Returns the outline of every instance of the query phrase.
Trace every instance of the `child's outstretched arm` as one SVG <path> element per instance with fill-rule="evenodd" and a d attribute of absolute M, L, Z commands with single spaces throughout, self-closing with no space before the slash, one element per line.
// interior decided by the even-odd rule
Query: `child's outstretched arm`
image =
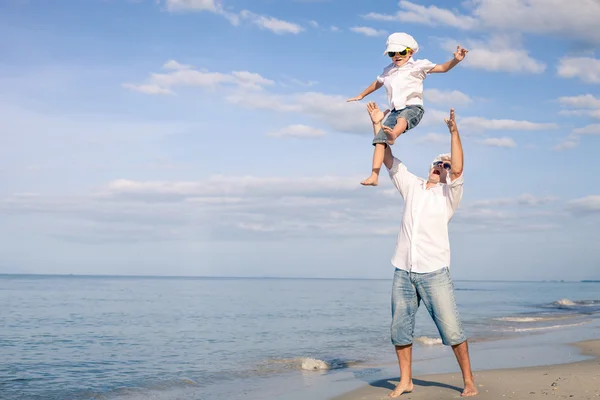
<path fill-rule="evenodd" d="M 365 89 L 362 93 L 355 97 L 348 99 L 347 102 L 356 101 L 362 100 L 365 97 L 382 87 L 384 85 L 379 80 L 375 80 L 370 86 Z"/>
<path fill-rule="evenodd" d="M 458 45 L 455 53 L 453 59 L 443 64 L 438 64 L 428 72 L 431 73 L 445 73 L 449 71 L 453 68 L 460 62 L 464 59 L 468 52 L 469 51 L 459 46 Z"/>

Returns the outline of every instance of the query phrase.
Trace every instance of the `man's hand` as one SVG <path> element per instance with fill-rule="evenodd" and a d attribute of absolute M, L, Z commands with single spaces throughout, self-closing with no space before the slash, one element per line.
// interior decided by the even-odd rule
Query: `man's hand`
<path fill-rule="evenodd" d="M 375 102 L 369 102 L 367 105 L 367 109 L 370 116 L 373 124 L 376 125 L 382 122 L 385 117 L 390 111 L 388 108 L 384 113 L 380 110 Z"/>
<path fill-rule="evenodd" d="M 467 49 L 460 47 L 462 46 L 457 46 L 457 49 L 455 53 L 454 51 L 454 59 L 460 62 L 461 61 L 464 59 L 469 51 Z"/>
<path fill-rule="evenodd" d="M 359 96 L 354 97 L 347 100 L 347 102 L 359 101 L 363 99 L 363 97 L 359 95 Z"/>
<path fill-rule="evenodd" d="M 456 125 L 454 109 L 452 108 L 450 111 L 450 116 L 449 118 L 445 118 L 444 120 L 448 127 L 449 130 L 451 134 L 458 133 L 457 123 Z"/>

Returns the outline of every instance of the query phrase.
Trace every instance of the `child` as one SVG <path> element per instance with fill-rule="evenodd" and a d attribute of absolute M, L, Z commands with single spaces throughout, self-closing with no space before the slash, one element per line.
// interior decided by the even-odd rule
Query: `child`
<path fill-rule="evenodd" d="M 386 67 L 373 83 L 358 96 L 347 100 L 348 102 L 361 100 L 384 85 L 387 92 L 390 111 L 383 125 L 393 129 L 393 133 L 390 137 L 381 129 L 372 142 L 375 147 L 374 152 L 371 176 L 360 184 L 367 186 L 377 186 L 379 173 L 384 157 L 386 144 L 393 145 L 398 136 L 418 125 L 424 113 L 423 102 L 423 81 L 428 73 L 446 73 L 464 59 L 468 51 L 458 46 L 453 59 L 441 65 L 437 65 L 426 59 L 415 60 L 411 57 L 420 49 L 417 43 L 413 37 L 405 33 L 393 33 L 387 39 L 385 52 L 392 60 L 391 64 Z"/>

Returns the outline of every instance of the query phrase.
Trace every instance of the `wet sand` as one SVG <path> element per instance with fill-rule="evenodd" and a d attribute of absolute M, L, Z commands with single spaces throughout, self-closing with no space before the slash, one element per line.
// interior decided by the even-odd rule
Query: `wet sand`
<path fill-rule="evenodd" d="M 556 398 L 561 399 L 591 399 L 600 400 L 600 340 L 592 340 L 573 344 L 578 347 L 583 355 L 594 357 L 588 360 L 573 363 L 534 367 L 479 371 L 474 371 L 475 379 L 479 392 L 475 399 L 505 399 L 528 400 Z M 414 392 L 404 394 L 398 399 L 407 400 L 423 400 L 452 399 L 461 398 L 462 387 L 462 378 L 460 372 L 456 373 L 413 377 Z M 388 394 L 395 386 L 399 380 L 398 376 L 373 382 L 366 386 L 332 399 L 333 400 L 371 400 L 388 399 Z"/>

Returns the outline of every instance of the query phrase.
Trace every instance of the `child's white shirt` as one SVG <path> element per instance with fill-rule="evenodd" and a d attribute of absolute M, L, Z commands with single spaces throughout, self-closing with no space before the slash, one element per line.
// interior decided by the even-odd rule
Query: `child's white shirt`
<path fill-rule="evenodd" d="M 392 63 L 384 68 L 383 72 L 377 78 L 378 81 L 384 84 L 387 92 L 389 105 L 390 109 L 400 110 L 409 105 L 419 105 L 423 106 L 423 82 L 430 70 L 437 65 L 426 59 L 415 60 L 411 57 L 405 64 L 399 67 Z"/>

